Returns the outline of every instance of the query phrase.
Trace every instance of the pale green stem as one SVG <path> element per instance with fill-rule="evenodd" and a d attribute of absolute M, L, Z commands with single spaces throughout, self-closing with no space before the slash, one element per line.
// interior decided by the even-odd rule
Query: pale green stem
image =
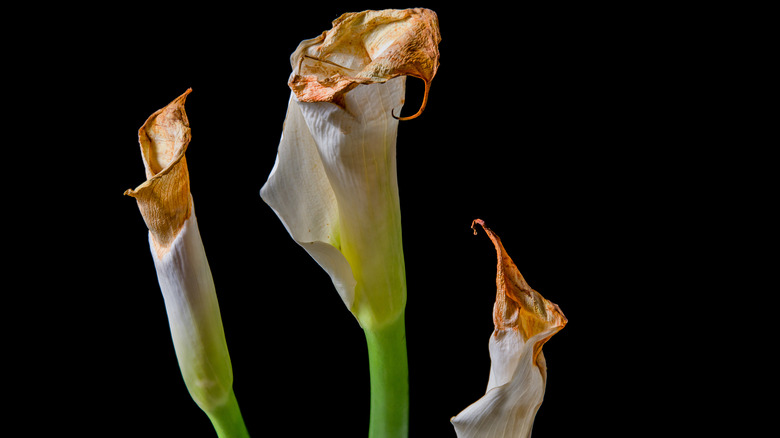
<path fill-rule="evenodd" d="M 221 406 L 215 409 L 211 412 L 207 413 L 216 431 L 219 438 L 250 438 L 242 416 L 233 390 L 231 389 L 227 402 Z"/>
<path fill-rule="evenodd" d="M 404 315 L 403 311 L 399 318 L 395 321 L 376 329 L 365 329 L 368 349 L 371 391 L 369 438 L 408 438 L 409 412 L 409 396 L 408 367 Z"/>

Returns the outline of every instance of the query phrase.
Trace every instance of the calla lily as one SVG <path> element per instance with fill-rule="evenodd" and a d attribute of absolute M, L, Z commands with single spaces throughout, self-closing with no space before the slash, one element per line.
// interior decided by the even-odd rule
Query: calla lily
<path fill-rule="evenodd" d="M 557 305 L 545 299 L 529 286 L 505 250 L 498 236 L 484 224 L 483 220 L 478 219 L 473 222 L 481 225 L 494 244 L 498 258 L 496 283 L 497 293 L 493 316 L 495 329 L 489 341 L 491 367 L 486 394 L 451 420 L 459 438 L 515 438 L 530 437 L 535 416 L 543 400 L 547 376 L 545 359 L 542 350 L 543 344 L 567 324 L 567 320 Z"/>
<path fill-rule="evenodd" d="M 126 190 L 125 194 L 135 198 L 149 231 L 149 243 L 165 304 L 175 351 L 183 378 L 192 398 L 209 417 L 220 438 L 236 438 L 248 436 L 232 387 L 233 375 L 213 280 L 200 235 L 191 195 L 185 153 L 191 138 L 189 124 L 184 107 L 186 97 L 192 90 L 188 90 L 170 104 L 151 115 L 138 132 L 147 180 L 135 189 Z"/>
<path fill-rule="evenodd" d="M 365 331 L 368 342 L 372 389 L 370 437 L 406 437 L 408 426 L 408 383 L 404 326 L 406 287 L 396 166 L 396 139 L 400 110 L 404 101 L 406 75 L 422 79 L 426 83 L 423 105 L 415 115 L 400 120 L 418 117 L 424 108 L 431 82 L 438 68 L 438 45 L 440 38 L 436 13 L 426 9 L 361 11 L 345 14 L 333 22 L 333 28 L 315 38 L 301 42 L 291 57 L 292 71 L 289 82 L 291 93 L 276 162 L 261 192 L 261 197 L 276 213 L 293 239 L 306 250 L 329 275 L 342 300 Z"/>

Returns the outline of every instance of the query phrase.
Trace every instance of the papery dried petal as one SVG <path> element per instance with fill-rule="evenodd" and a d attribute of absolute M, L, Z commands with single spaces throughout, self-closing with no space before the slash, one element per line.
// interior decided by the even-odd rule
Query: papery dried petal
<path fill-rule="evenodd" d="M 381 83 L 398 76 L 413 76 L 425 81 L 425 96 L 421 107 L 415 117 L 424 110 L 430 84 L 437 71 L 439 63 L 438 45 L 441 39 L 436 13 L 427 9 L 417 9 L 370 11 L 344 14 L 333 22 L 333 28 L 317 37 L 302 42 L 291 57 L 293 70 L 288 83 L 300 102 L 333 102 L 341 105 L 344 94 L 360 84 Z"/>
<path fill-rule="evenodd" d="M 190 215 L 192 210 L 189 177 L 185 156 L 185 152 L 191 138 L 189 122 L 184 108 L 186 97 L 193 90 L 189 89 L 180 96 L 163 108 L 153 113 L 139 130 L 138 134 L 147 180 L 135 189 L 128 189 L 125 194 L 136 198 L 140 210 L 146 224 L 151 233 L 158 252 L 164 253 L 170 245 Z"/>

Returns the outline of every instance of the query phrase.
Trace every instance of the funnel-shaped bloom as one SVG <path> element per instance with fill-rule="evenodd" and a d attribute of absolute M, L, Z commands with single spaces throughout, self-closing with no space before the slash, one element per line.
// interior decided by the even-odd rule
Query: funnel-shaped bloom
<path fill-rule="evenodd" d="M 399 111 L 404 101 L 405 75 L 420 77 L 429 85 L 437 70 L 439 33 L 436 14 L 425 9 L 374 11 L 345 14 L 335 21 L 333 29 L 313 39 L 301 42 L 291 58 L 293 70 L 289 84 L 292 91 L 275 166 L 261 192 L 262 198 L 277 214 L 293 238 L 327 271 L 342 299 L 363 326 L 381 326 L 397 319 L 403 312 L 406 299 L 399 198 L 396 174 L 396 138 L 398 123 L 393 112 Z"/>
<path fill-rule="evenodd" d="M 330 103 L 298 102 L 295 97 L 290 97 L 283 135 L 275 166 L 261 192 L 262 197 L 276 212 L 292 236 L 328 273 L 345 304 L 356 316 L 362 325 L 379 325 L 396 320 L 403 311 L 406 299 L 398 187 L 396 177 L 395 140 L 398 121 L 391 117 L 390 110 L 402 106 L 405 78 L 398 78 L 383 84 L 362 86 L 344 96 L 344 108 Z"/>
<path fill-rule="evenodd" d="M 440 39 L 436 14 L 425 9 L 370 11 L 345 14 L 333 22 L 333 28 L 316 38 L 302 41 L 291 57 L 293 71 L 288 84 L 292 90 L 275 165 L 261 191 L 262 198 L 276 213 L 294 240 L 306 250 L 329 275 L 342 300 L 366 332 L 371 370 L 372 394 L 370 436 L 405 436 L 407 427 L 408 389 L 403 316 L 406 302 L 406 287 L 396 166 L 397 113 L 404 102 L 405 76 L 415 76 L 425 81 L 426 103 L 430 83 L 438 67 L 438 44 Z"/>
<path fill-rule="evenodd" d="M 545 299 L 529 286 L 505 250 L 498 236 L 478 219 L 474 222 L 480 224 L 493 242 L 498 256 L 496 284 L 497 292 L 493 316 L 495 328 L 489 342 L 491 367 L 486 394 L 451 420 L 459 438 L 526 438 L 531 436 L 535 415 L 543 400 L 547 375 L 542 345 L 567 324 L 567 320 L 557 305 Z"/>
<path fill-rule="evenodd" d="M 135 198 L 149 231 L 149 241 L 161 291 L 163 295 L 176 354 L 185 383 L 194 401 L 207 413 L 220 437 L 248 437 L 232 388 L 233 376 L 213 280 L 200 235 L 191 197 L 185 152 L 190 140 L 190 129 L 184 106 L 185 100 L 191 89 L 187 91 L 170 104 L 151 115 L 138 132 L 147 180 L 135 189 L 124 193 Z"/>

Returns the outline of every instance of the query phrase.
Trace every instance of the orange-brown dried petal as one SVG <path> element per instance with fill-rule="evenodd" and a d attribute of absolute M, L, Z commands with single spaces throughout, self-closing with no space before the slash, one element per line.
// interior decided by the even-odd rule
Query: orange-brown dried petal
<path fill-rule="evenodd" d="M 291 57 L 293 69 L 289 82 L 290 87 L 300 101 L 313 102 L 340 102 L 343 95 L 359 84 L 381 83 L 398 76 L 413 76 L 425 81 L 425 94 L 422 107 L 415 116 L 402 118 L 407 119 L 416 117 L 424 108 L 431 82 L 438 69 L 439 63 L 438 45 L 441 40 L 437 17 L 434 11 L 422 8 L 400 10 L 367 11 L 344 14 L 333 22 L 333 28 L 317 37 L 301 43 Z"/>
<path fill-rule="evenodd" d="M 540 333 L 549 332 L 549 336 L 534 346 L 534 359 L 535 362 L 544 342 L 567 324 L 567 319 L 563 314 L 558 305 L 547 300 L 539 293 L 530 287 L 506 251 L 498 235 L 485 225 L 481 219 L 475 219 L 472 224 L 473 229 L 476 224 L 480 224 L 493 243 L 496 250 L 498 259 L 496 280 L 497 292 L 494 308 L 494 323 L 496 330 L 510 329 L 519 331 L 523 339 L 527 340 Z"/>
<path fill-rule="evenodd" d="M 191 213 L 191 205 L 190 186 L 185 153 L 191 138 L 189 124 L 184 106 L 186 98 L 192 89 L 188 90 L 169 104 L 151 115 L 139 130 L 139 139 L 147 180 L 135 189 L 128 189 L 125 194 L 134 197 L 138 203 L 139 209 L 160 255 L 164 254 Z"/>

